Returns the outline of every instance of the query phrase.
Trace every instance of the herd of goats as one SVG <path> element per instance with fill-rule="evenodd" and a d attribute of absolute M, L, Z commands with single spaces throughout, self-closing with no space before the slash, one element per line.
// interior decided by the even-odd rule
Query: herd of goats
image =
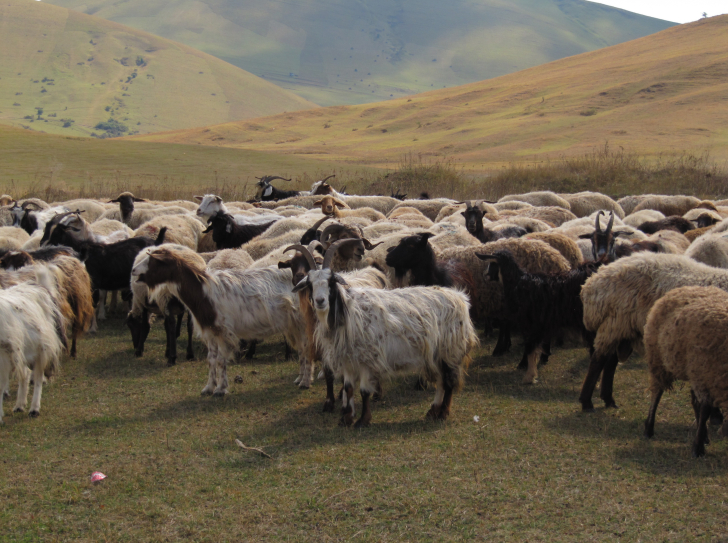
<path fill-rule="evenodd" d="M 285 339 L 287 356 L 297 350 L 300 364 L 296 384 L 303 389 L 312 386 L 317 361 L 327 382 L 324 411 L 333 412 L 337 400 L 333 384 L 341 380 L 342 425 L 361 427 L 371 424 L 370 400 L 381 392 L 381 381 L 396 371 L 407 370 L 420 375 L 420 384 L 435 383 L 437 392 L 426 417 L 441 420 L 448 418 L 453 394 L 462 385 L 473 349 L 480 343 L 473 322 L 487 332 L 499 330 L 493 357 L 509 351 L 512 331 L 522 335 L 524 383 L 536 383 L 539 365 L 547 363 L 552 347 L 570 331 L 579 332 L 589 349 L 590 363 L 579 398 L 583 411 L 593 411 L 592 395 L 601 377 L 600 397 L 607 407 L 616 407 L 612 386 L 618 362 L 644 346 L 652 397 L 644 432 L 651 438 L 660 396 L 677 380 L 689 381 L 698 430 L 691 452 L 702 457 L 708 442 L 707 422 L 722 423 L 721 408 L 728 408 L 728 251 L 728 201 L 710 201 L 688 196 L 632 195 L 616 201 L 601 193 L 558 194 L 542 191 L 503 197 L 497 203 L 480 200 L 461 202 L 441 198 L 401 199 L 384 196 L 353 196 L 337 191 L 325 180 L 317 181 L 308 192 L 284 192 L 270 184 L 277 177 L 263 177 L 254 201 L 225 203 L 216 195 L 195 196 L 193 201 L 150 202 L 126 192 L 110 202 L 88 199 L 49 203 L 33 198 L 0 197 L 0 418 L 13 371 L 19 381 L 15 411 L 25 411 L 29 386 L 34 385 L 29 415 L 38 416 L 43 382 L 55 373 L 64 352 L 75 358 L 78 338 L 104 318 L 108 293 L 115 304 L 117 293 L 131 306 L 126 320 L 136 356 L 142 356 L 153 315 L 165 322 L 167 364 L 174 365 L 183 318 L 187 315 L 187 359 L 193 358 L 192 333 L 200 335 L 208 350 L 209 375 L 201 394 L 224 395 L 228 392 L 227 365 L 242 356 L 252 357 L 257 342 L 280 333 Z M 361 413 L 357 421 L 353 392 L 360 387 Z"/>

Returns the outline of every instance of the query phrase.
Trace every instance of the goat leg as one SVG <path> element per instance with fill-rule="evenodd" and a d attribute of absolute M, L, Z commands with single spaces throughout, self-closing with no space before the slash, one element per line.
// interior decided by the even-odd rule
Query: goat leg
<path fill-rule="evenodd" d="M 167 315 L 165 318 L 164 323 L 166 335 L 166 340 L 167 346 L 165 355 L 167 358 L 167 366 L 172 366 L 176 364 L 177 353 L 176 338 L 177 318 L 173 315 Z"/>
<path fill-rule="evenodd" d="M 195 357 L 193 348 L 192 344 L 193 332 L 193 325 L 192 316 L 190 312 L 188 312 L 187 325 L 188 340 L 187 345 L 186 360 L 193 360 Z"/>
<path fill-rule="evenodd" d="M 692 455 L 696 458 L 701 457 L 705 455 L 705 446 L 708 442 L 708 435 L 707 424 L 712 408 L 712 406 L 710 402 L 703 400 L 700 404 L 700 411 L 698 423 L 698 429 L 692 449 Z"/>
<path fill-rule="evenodd" d="M 362 412 L 361 416 L 355 424 L 355 428 L 363 428 L 369 426 L 372 418 L 370 408 L 370 397 L 371 393 L 362 389 L 360 391 L 362 399 Z"/>
<path fill-rule="evenodd" d="M 506 353 L 510 349 L 511 345 L 511 330 L 510 323 L 502 321 L 499 328 L 499 335 L 497 343 L 493 351 L 492 356 L 500 356 Z"/>
<path fill-rule="evenodd" d="M 613 385 L 615 372 L 619 361 L 618 355 L 616 353 L 608 359 L 603 371 L 601 386 L 600 397 L 605 403 L 605 408 L 616 408 L 618 407 L 613 397 Z"/>
<path fill-rule="evenodd" d="M 326 385 L 326 399 L 323 406 L 323 412 L 333 413 L 335 405 L 334 388 L 334 379 L 335 379 L 333 371 L 329 367 L 324 366 L 324 374 Z"/>
<path fill-rule="evenodd" d="M 355 410 L 353 398 L 354 390 L 352 383 L 347 380 L 345 380 L 342 397 L 342 415 L 339 424 L 341 426 L 350 426 L 354 423 Z"/>

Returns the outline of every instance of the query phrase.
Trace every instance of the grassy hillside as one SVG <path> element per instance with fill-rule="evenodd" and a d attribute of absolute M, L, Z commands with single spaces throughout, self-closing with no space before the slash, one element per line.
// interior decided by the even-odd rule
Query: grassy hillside
<path fill-rule="evenodd" d="M 110 134 L 156 131 L 205 125 L 313 107 L 312 103 L 225 62 L 186 46 L 92 16 L 30 0 L 5 0 L 0 8 L 0 122 L 47 132 L 75 135 Z M 109 131 L 94 126 L 104 121 Z M 127 127 L 126 131 L 119 130 L 119 123 Z"/>
<path fill-rule="evenodd" d="M 720 160 L 728 160 L 728 16 L 720 16 L 672 28 L 654 35 L 590 53 L 586 53 L 491 80 L 370 105 L 323 108 L 205 128 L 144 136 L 143 140 L 175 142 L 276 151 L 351 163 L 375 165 L 396 164 L 405 153 L 426 158 L 449 157 L 459 164 L 475 166 L 513 161 L 536 161 L 568 155 L 578 155 L 609 142 L 614 149 L 622 146 L 634 152 L 651 154 L 707 151 Z"/>
<path fill-rule="evenodd" d="M 231 200 L 252 197 L 256 175 L 271 174 L 296 177 L 298 181 L 289 183 L 294 189 L 308 189 L 315 179 L 335 172 L 348 178 L 368 175 L 364 168 L 342 167 L 330 162 L 280 154 L 215 147 L 139 142 L 111 139 L 104 140 L 43 134 L 0 124 L 0 193 L 8 193 L 18 198 L 28 195 L 38 195 L 49 201 L 86 194 L 107 196 L 126 190 L 156 198 L 190 198 L 194 193 L 215 192 Z"/>
<path fill-rule="evenodd" d="M 489 0 L 444 2 L 437 0 L 302 0 L 295 2 L 260 0 L 131 0 L 49 0 L 54 4 L 88 13 L 182 42 L 225 60 L 322 105 L 367 103 L 496 77 L 564 57 L 620 43 L 668 28 L 671 23 L 580 0 Z"/>

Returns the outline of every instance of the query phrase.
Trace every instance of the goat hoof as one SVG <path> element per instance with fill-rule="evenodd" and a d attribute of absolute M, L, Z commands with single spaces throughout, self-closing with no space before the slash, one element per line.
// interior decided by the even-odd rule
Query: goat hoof
<path fill-rule="evenodd" d="M 137 358 L 141 358 L 143 356 L 143 352 L 141 351 L 136 351 L 135 350 L 134 355 Z"/>
<path fill-rule="evenodd" d="M 228 392 L 225 390 L 217 390 L 213 392 L 213 396 L 216 397 L 224 397 Z"/>
<path fill-rule="evenodd" d="M 302 376 L 299 375 L 294 381 L 294 384 L 298 385 L 301 381 L 302 380 Z"/>
<path fill-rule="evenodd" d="M 8 399 L 10 398 L 10 394 L 7 392 L 3 392 L 2 395 L 3 399 Z"/>
<path fill-rule="evenodd" d="M 176 365 L 176 361 L 174 360 L 168 360 L 167 365 L 167 367 L 171 367 Z"/>
<path fill-rule="evenodd" d="M 298 386 L 299 389 L 303 390 L 307 390 L 312 386 L 309 384 L 300 383 Z"/>
<path fill-rule="evenodd" d="M 430 409 L 428 411 L 426 415 L 426 419 L 433 420 L 437 420 L 441 407 L 440 405 L 432 405 Z"/>
<path fill-rule="evenodd" d="M 324 403 L 323 408 L 323 412 L 326 413 L 333 413 L 335 408 L 335 402 L 332 400 L 327 399 Z"/>
<path fill-rule="evenodd" d="M 28 413 L 29 417 L 34 418 L 38 417 L 39 415 L 39 411 L 35 410 L 33 410 Z"/>
<path fill-rule="evenodd" d="M 533 377 L 524 377 L 523 381 L 522 379 L 522 384 L 527 385 L 533 385 L 538 383 L 538 382 L 537 378 Z"/>
<path fill-rule="evenodd" d="M 351 414 L 346 414 L 341 417 L 341 418 L 339 422 L 339 426 L 346 427 L 350 427 L 353 423 L 354 422 L 353 417 Z"/>
<path fill-rule="evenodd" d="M 700 445 L 702 446 L 693 446 L 692 450 L 692 454 L 693 458 L 699 458 L 705 456 L 705 450 L 704 446 Z"/>
<path fill-rule="evenodd" d="M 540 356 L 538 364 L 539 366 L 548 364 L 549 356 L 542 353 Z"/>
<path fill-rule="evenodd" d="M 194 353 L 190 351 L 191 352 L 187 352 L 186 356 L 186 360 L 191 361 L 192 359 L 193 361 L 195 357 Z"/>
<path fill-rule="evenodd" d="M 605 400 L 605 409 L 609 408 L 618 409 L 618 407 L 615 401 L 613 400 Z"/>
<path fill-rule="evenodd" d="M 509 349 L 503 348 L 500 349 L 494 349 L 494 350 L 491 355 L 493 357 L 498 357 L 503 355 L 507 353 Z"/>
<path fill-rule="evenodd" d="M 209 396 L 213 394 L 213 392 L 212 391 L 207 389 L 203 389 L 200 394 L 202 396 Z"/>
<path fill-rule="evenodd" d="M 371 400 L 373 402 L 379 402 L 381 399 L 381 394 L 377 392 L 372 395 Z"/>
<path fill-rule="evenodd" d="M 582 412 L 589 413 L 594 413 L 595 411 L 593 404 L 589 403 L 586 403 L 582 404 Z"/>
<path fill-rule="evenodd" d="M 355 428 L 365 428 L 370 426 L 370 418 L 366 419 L 359 419 L 354 425 Z"/>
<path fill-rule="evenodd" d="M 25 409 L 21 407 L 15 407 L 13 410 L 14 413 L 21 413 L 25 411 Z"/>
<path fill-rule="evenodd" d="M 445 421 L 449 416 L 450 412 L 449 408 L 447 409 L 441 409 L 437 416 L 436 420 L 443 421 Z"/>

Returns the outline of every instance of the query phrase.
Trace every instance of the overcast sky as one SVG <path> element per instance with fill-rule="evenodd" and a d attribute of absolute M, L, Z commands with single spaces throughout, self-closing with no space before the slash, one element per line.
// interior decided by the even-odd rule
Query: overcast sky
<path fill-rule="evenodd" d="M 595 2 L 637 13 L 669 21 L 680 23 L 692 22 L 700 18 L 705 11 L 709 16 L 713 16 L 728 13 L 728 0 L 603 0 Z"/>

